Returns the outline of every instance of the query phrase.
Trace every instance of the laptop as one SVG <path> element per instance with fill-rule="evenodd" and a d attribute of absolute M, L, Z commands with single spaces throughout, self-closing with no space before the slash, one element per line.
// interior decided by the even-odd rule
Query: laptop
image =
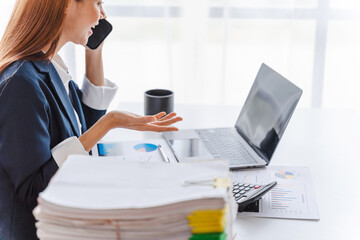
<path fill-rule="evenodd" d="M 234 127 L 225 128 L 195 129 L 182 130 L 174 132 L 164 132 L 163 136 L 171 148 L 178 162 L 206 159 L 229 159 L 231 169 L 258 167 L 263 167 L 268 165 L 291 117 L 302 94 L 302 90 L 275 71 L 266 65 L 262 64 L 237 120 Z"/>

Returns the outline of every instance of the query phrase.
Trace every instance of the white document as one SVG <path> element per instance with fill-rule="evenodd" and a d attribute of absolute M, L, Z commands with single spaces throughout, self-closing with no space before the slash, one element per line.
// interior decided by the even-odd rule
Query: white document
<path fill-rule="evenodd" d="M 48 188 L 40 194 L 40 198 L 51 203 L 74 208 L 87 209 L 121 209 L 153 207 L 177 203 L 190 200 L 202 200 L 205 198 L 215 198 L 222 199 L 226 194 L 226 188 L 214 188 L 211 182 L 207 185 L 193 186 L 187 187 L 182 184 L 186 181 L 195 181 L 212 180 L 215 176 L 224 178 L 229 177 L 228 162 L 216 160 L 206 162 L 170 164 L 166 163 L 149 163 L 126 161 L 121 161 L 116 157 L 108 157 L 104 158 L 78 155 L 71 155 L 65 162 L 62 167 L 53 178 Z"/>
<path fill-rule="evenodd" d="M 263 184 L 273 181 L 277 181 L 278 184 L 269 192 L 263 196 L 259 203 L 259 208 L 257 212 L 248 212 L 238 213 L 238 216 L 247 216 L 266 217 L 281 218 L 320 220 L 311 179 L 310 169 L 306 167 L 295 167 L 269 166 L 265 168 L 255 170 L 233 171 L 232 174 L 232 178 L 234 182 L 242 182 Z"/>
<path fill-rule="evenodd" d="M 176 159 L 173 153 L 167 143 L 164 139 L 146 139 L 148 140 L 132 141 L 110 142 L 102 142 L 97 144 L 92 151 L 94 156 L 121 156 L 127 160 L 141 162 L 164 162 L 165 160 L 160 153 L 158 146 L 161 145 L 162 150 L 164 151 L 165 155 L 169 160 L 171 162 L 176 162 Z"/>

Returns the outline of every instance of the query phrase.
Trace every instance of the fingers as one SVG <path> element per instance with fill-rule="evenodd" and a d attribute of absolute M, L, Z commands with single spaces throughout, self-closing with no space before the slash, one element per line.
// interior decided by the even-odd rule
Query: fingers
<path fill-rule="evenodd" d="M 113 111 L 112 113 L 116 122 L 116 126 L 131 129 L 142 131 L 154 131 L 158 132 L 171 131 L 178 131 L 178 128 L 174 127 L 175 126 L 169 126 L 177 122 L 182 121 L 182 117 L 175 117 L 176 113 L 173 112 L 167 115 L 165 112 L 161 112 L 152 116 L 141 116 L 137 114 L 127 112 L 123 112 Z"/>
<path fill-rule="evenodd" d="M 175 127 L 171 126 L 172 127 L 168 126 L 170 127 L 163 127 L 154 131 L 159 132 L 175 131 L 179 131 L 179 129 Z"/>
<path fill-rule="evenodd" d="M 176 113 L 173 112 L 168 114 L 167 116 L 166 113 L 167 112 L 160 112 L 154 115 L 151 116 L 155 117 L 155 118 L 160 121 L 169 119 L 176 116 Z M 142 117 L 144 116 L 134 113 L 127 112 L 129 113 L 127 114 L 130 114 L 136 117 Z"/>
<path fill-rule="evenodd" d="M 135 130 L 146 131 L 162 132 L 171 131 L 178 131 L 179 129 L 173 126 L 160 126 L 148 124 L 149 125 L 142 126 Z"/>
<path fill-rule="evenodd" d="M 152 123 L 151 124 L 159 126 L 167 126 L 183 120 L 181 117 L 177 117 L 173 118 L 166 120 L 159 121 Z"/>
<path fill-rule="evenodd" d="M 153 116 L 145 116 L 141 117 L 136 117 L 130 120 L 134 122 L 132 123 L 136 125 L 139 124 L 144 124 L 154 122 L 158 120 Z"/>
<path fill-rule="evenodd" d="M 152 116 L 156 117 L 157 121 L 158 120 L 167 114 L 165 113 L 167 112 L 161 112 L 155 115 Z"/>
<path fill-rule="evenodd" d="M 174 112 L 169 113 L 168 115 L 164 116 L 160 119 L 158 120 L 161 121 L 162 121 L 170 119 L 176 116 L 177 114 Z"/>

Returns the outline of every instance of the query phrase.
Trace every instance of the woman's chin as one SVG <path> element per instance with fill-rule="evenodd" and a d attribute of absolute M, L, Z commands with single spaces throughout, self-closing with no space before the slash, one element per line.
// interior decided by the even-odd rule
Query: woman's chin
<path fill-rule="evenodd" d="M 70 41 L 76 45 L 79 45 L 86 46 L 88 41 L 88 37 L 87 37 L 85 38 L 84 38 L 80 40 L 74 41 L 74 40 L 72 41 Z"/>

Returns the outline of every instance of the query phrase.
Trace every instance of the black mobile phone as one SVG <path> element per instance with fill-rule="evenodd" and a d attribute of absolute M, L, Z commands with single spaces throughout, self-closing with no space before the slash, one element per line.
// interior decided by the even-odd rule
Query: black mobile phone
<path fill-rule="evenodd" d="M 108 21 L 104 19 L 100 19 L 99 22 L 99 23 L 96 27 L 92 29 L 93 33 L 89 38 L 87 44 L 87 45 L 89 48 L 94 50 L 95 49 L 99 46 L 110 33 L 112 30 L 112 26 Z"/>

